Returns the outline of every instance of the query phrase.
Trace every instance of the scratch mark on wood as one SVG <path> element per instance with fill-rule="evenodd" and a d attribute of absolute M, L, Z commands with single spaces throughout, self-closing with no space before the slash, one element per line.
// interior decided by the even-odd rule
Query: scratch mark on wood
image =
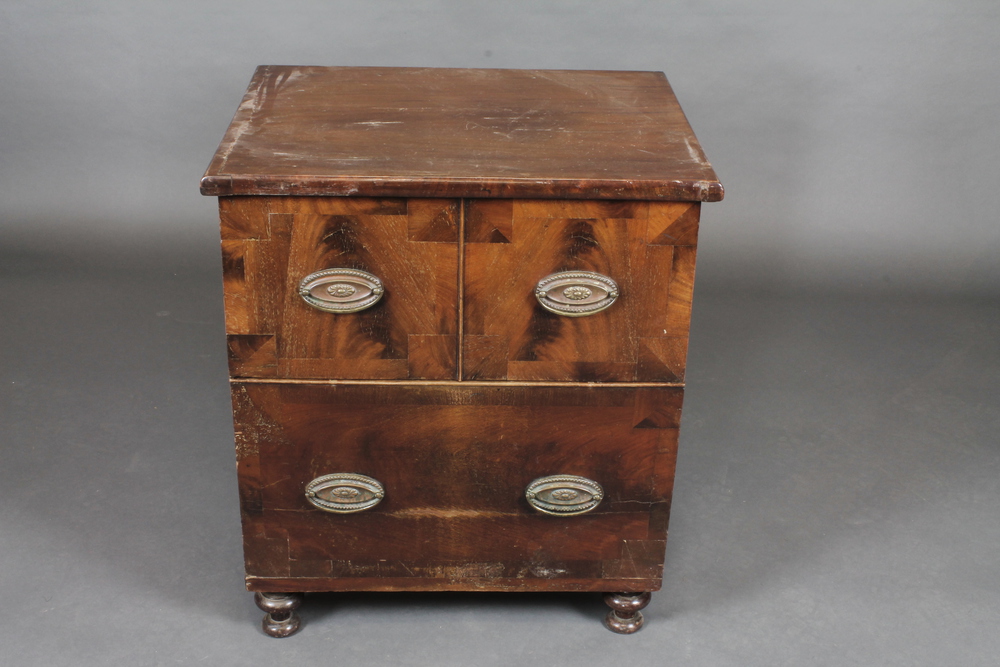
<path fill-rule="evenodd" d="M 410 508 L 389 513 L 389 516 L 400 518 L 412 518 L 419 519 L 430 518 L 435 519 L 444 518 L 448 519 L 453 518 L 496 518 L 512 516 L 516 516 L 515 512 L 502 512 L 466 509 L 454 508 L 443 508 L 426 507 L 422 508 Z"/>

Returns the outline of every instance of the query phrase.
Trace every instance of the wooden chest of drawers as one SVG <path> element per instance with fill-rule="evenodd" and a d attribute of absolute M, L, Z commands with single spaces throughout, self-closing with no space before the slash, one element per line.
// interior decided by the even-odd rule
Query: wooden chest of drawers
<path fill-rule="evenodd" d="M 289 67 L 260 67 L 202 182 L 202 193 L 220 198 L 227 331 L 248 587 L 265 613 L 264 630 L 283 637 L 296 631 L 302 592 L 352 590 L 607 591 L 609 628 L 624 633 L 637 631 L 650 593 L 660 588 L 680 418 L 700 207 L 723 193 L 662 73 L 630 72 Z"/>

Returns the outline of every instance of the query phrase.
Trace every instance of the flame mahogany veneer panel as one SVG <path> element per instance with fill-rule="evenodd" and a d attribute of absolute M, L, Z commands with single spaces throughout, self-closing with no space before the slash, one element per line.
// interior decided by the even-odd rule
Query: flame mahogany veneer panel
<path fill-rule="evenodd" d="M 383 379 L 456 379 L 458 338 L 458 252 L 459 204 L 458 200 L 276 197 L 220 197 L 227 332 L 231 375 L 239 377 Z M 296 292 L 301 279 L 315 272 L 331 268 L 359 269 L 378 276 L 386 288 L 383 298 L 371 308 L 351 314 L 333 314 L 310 307 Z"/>
<path fill-rule="evenodd" d="M 464 232 L 465 295 L 464 299 L 463 378 L 471 380 L 683 382 L 693 286 L 700 203 L 683 202 L 503 200 L 466 200 Z M 607 309 L 584 317 L 566 317 L 546 311 L 533 296 L 536 283 L 548 274 L 564 271 L 591 271 L 607 276 L 618 282 L 621 297 Z"/>
<path fill-rule="evenodd" d="M 234 377 L 373 379 L 454 379 L 457 371 L 459 288 L 458 252 L 464 252 L 464 294 L 463 379 L 475 380 L 683 382 L 686 357 L 700 204 L 687 202 L 465 200 L 464 246 L 459 248 L 460 200 L 418 199 L 235 197 L 221 199 L 227 328 L 231 370 Z M 546 312 L 533 296 L 536 282 L 549 273 L 571 270 L 597 271 L 618 281 L 622 296 L 606 311 L 578 319 Z M 359 313 L 335 315 L 311 308 L 297 294 L 298 281 L 317 270 L 335 267 L 361 269 L 381 278 L 387 290 L 381 302 Z"/>

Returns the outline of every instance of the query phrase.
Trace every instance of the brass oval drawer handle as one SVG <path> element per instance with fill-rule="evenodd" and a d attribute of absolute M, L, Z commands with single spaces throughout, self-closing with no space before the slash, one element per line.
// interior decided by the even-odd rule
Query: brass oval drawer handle
<path fill-rule="evenodd" d="M 384 497 L 385 493 L 382 484 L 373 478 L 364 475 L 349 473 L 336 473 L 322 476 L 314 479 L 305 486 L 305 496 L 309 503 L 322 510 L 335 513 L 351 513 L 363 511 L 376 506 Z"/>
<path fill-rule="evenodd" d="M 599 505 L 604 496 L 603 488 L 596 482 L 584 477 L 569 475 L 554 475 L 536 479 L 529 484 L 525 492 L 526 499 L 531 506 L 538 511 L 546 514 L 562 516 L 578 515 L 591 511 Z"/>
<path fill-rule="evenodd" d="M 618 284 L 612 279 L 599 273 L 582 271 L 567 271 L 548 275 L 539 281 L 535 290 L 535 295 L 542 307 L 553 313 L 569 317 L 579 317 L 591 315 L 606 309 L 613 304 L 619 295 Z"/>
<path fill-rule="evenodd" d="M 307 304 L 322 311 L 336 313 L 353 313 L 369 308 L 380 300 L 384 293 L 384 288 L 380 279 L 372 274 L 361 270 L 342 268 L 333 268 L 315 272 L 303 278 L 299 285 L 299 294 Z"/>

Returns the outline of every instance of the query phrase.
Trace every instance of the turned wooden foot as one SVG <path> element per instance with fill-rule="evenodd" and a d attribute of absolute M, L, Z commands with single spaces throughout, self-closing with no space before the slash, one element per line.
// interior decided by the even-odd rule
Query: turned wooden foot
<path fill-rule="evenodd" d="M 644 608 L 650 603 L 651 593 L 645 592 L 643 593 L 608 593 L 604 595 L 604 601 L 611 609 L 605 620 L 607 627 L 614 632 L 622 634 L 630 634 L 636 632 L 642 627 L 644 620 L 640 610 Z"/>
<path fill-rule="evenodd" d="M 254 598 L 256 605 L 266 613 L 262 621 L 262 630 L 271 637 L 287 637 L 295 633 L 300 628 L 300 620 L 295 611 L 301 604 L 303 600 L 303 593 L 266 593 L 256 592 Z"/>

